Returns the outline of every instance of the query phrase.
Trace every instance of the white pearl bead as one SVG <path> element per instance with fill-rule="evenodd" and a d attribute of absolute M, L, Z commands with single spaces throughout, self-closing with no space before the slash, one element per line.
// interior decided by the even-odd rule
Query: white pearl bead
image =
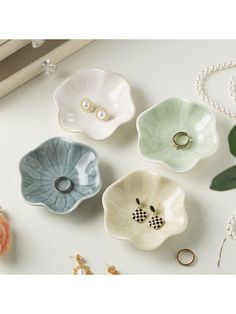
<path fill-rule="evenodd" d="M 197 75 L 196 86 L 197 92 L 203 102 L 207 103 L 207 104 L 212 106 L 219 111 L 232 118 L 236 118 L 236 113 L 228 109 L 222 105 L 219 105 L 214 101 L 208 97 L 204 90 L 204 85 L 205 81 L 212 72 L 221 70 L 236 66 L 236 62 L 232 61 L 221 63 L 223 64 L 213 65 L 204 69 L 206 70 L 202 70 L 198 76 Z M 229 88 L 229 93 L 232 98 L 236 101 L 236 77 L 232 75 L 231 79 L 228 84 Z"/>
<path fill-rule="evenodd" d="M 83 269 L 80 268 L 78 272 L 78 275 L 84 275 L 85 274 Z"/>
<path fill-rule="evenodd" d="M 227 228 L 227 231 L 231 230 L 230 229 L 229 225 Z"/>

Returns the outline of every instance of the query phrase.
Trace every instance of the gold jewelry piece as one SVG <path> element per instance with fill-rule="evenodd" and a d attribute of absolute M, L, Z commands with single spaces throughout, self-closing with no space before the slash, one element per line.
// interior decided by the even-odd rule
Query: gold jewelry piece
<path fill-rule="evenodd" d="M 172 140 L 174 144 L 174 145 L 177 149 L 181 149 L 189 147 L 191 141 L 191 137 L 187 132 L 181 131 L 179 132 L 178 132 L 173 136 Z"/>
<path fill-rule="evenodd" d="M 86 97 L 82 99 L 80 103 L 81 108 L 85 111 L 90 113 L 93 112 L 94 112 L 95 108 L 94 104 L 92 102 L 89 98 Z"/>
<path fill-rule="evenodd" d="M 179 251 L 178 252 L 176 257 L 178 262 L 183 266 L 190 266 L 194 262 L 196 257 L 193 251 L 189 249 L 182 249 Z M 190 260 L 185 262 L 183 261 L 183 257 L 184 255 L 188 255 L 190 259 Z"/>
<path fill-rule="evenodd" d="M 109 112 L 106 109 L 102 107 L 98 107 L 95 111 L 95 112 L 97 119 L 101 120 L 102 121 L 106 121 L 108 120 L 110 115 L 109 116 Z"/>
<path fill-rule="evenodd" d="M 73 275 L 92 275 L 93 273 L 88 265 L 85 264 L 85 261 L 83 257 L 79 254 L 75 255 L 77 256 L 71 257 L 69 257 L 75 259 L 77 263 L 77 264 L 73 269 Z"/>
<path fill-rule="evenodd" d="M 120 275 L 120 273 L 116 268 L 114 265 L 108 266 L 110 265 L 105 264 L 107 265 L 107 272 L 112 275 Z"/>

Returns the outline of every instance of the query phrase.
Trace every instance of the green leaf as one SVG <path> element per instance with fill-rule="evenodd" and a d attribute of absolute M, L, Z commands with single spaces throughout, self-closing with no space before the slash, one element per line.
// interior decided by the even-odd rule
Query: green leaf
<path fill-rule="evenodd" d="M 224 171 L 219 174 L 213 179 L 211 184 L 210 189 L 217 191 L 223 191 L 230 190 L 236 188 L 236 166 L 234 166 Z"/>
<path fill-rule="evenodd" d="M 236 157 L 236 126 L 234 127 L 233 127 L 229 134 L 228 139 L 229 144 L 230 148 L 230 152 Z"/>

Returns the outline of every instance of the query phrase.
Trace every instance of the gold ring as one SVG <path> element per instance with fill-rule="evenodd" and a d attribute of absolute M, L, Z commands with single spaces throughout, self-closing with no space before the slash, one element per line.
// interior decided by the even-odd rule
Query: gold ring
<path fill-rule="evenodd" d="M 178 132 L 173 136 L 172 140 L 177 149 L 180 149 L 185 148 L 189 146 L 191 141 L 191 137 L 187 132 L 181 131 L 179 132 Z M 182 138 L 182 141 L 180 143 L 180 138 Z M 184 138 L 185 140 L 184 142 L 183 140 Z"/>
<path fill-rule="evenodd" d="M 183 266 L 190 266 L 194 262 L 196 257 L 193 251 L 189 249 L 180 249 L 182 250 L 178 251 L 177 256 L 176 255 L 177 260 L 179 263 L 180 264 Z M 189 262 L 185 262 L 181 260 L 181 257 L 183 253 L 186 253 L 192 257 Z"/>

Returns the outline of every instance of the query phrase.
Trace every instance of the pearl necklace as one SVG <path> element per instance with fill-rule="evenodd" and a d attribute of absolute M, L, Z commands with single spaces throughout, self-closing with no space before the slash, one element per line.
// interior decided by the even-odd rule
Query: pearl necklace
<path fill-rule="evenodd" d="M 217 72 L 231 68 L 235 68 L 236 66 L 236 62 L 232 61 L 228 62 L 224 62 L 223 64 L 213 65 L 209 67 L 206 67 L 206 69 L 201 71 L 196 80 L 196 86 L 197 92 L 203 102 L 211 106 L 215 109 L 231 118 L 236 119 L 236 113 L 231 110 L 228 109 L 222 105 L 220 105 L 206 94 L 204 86 L 209 76 L 214 73 Z"/>

